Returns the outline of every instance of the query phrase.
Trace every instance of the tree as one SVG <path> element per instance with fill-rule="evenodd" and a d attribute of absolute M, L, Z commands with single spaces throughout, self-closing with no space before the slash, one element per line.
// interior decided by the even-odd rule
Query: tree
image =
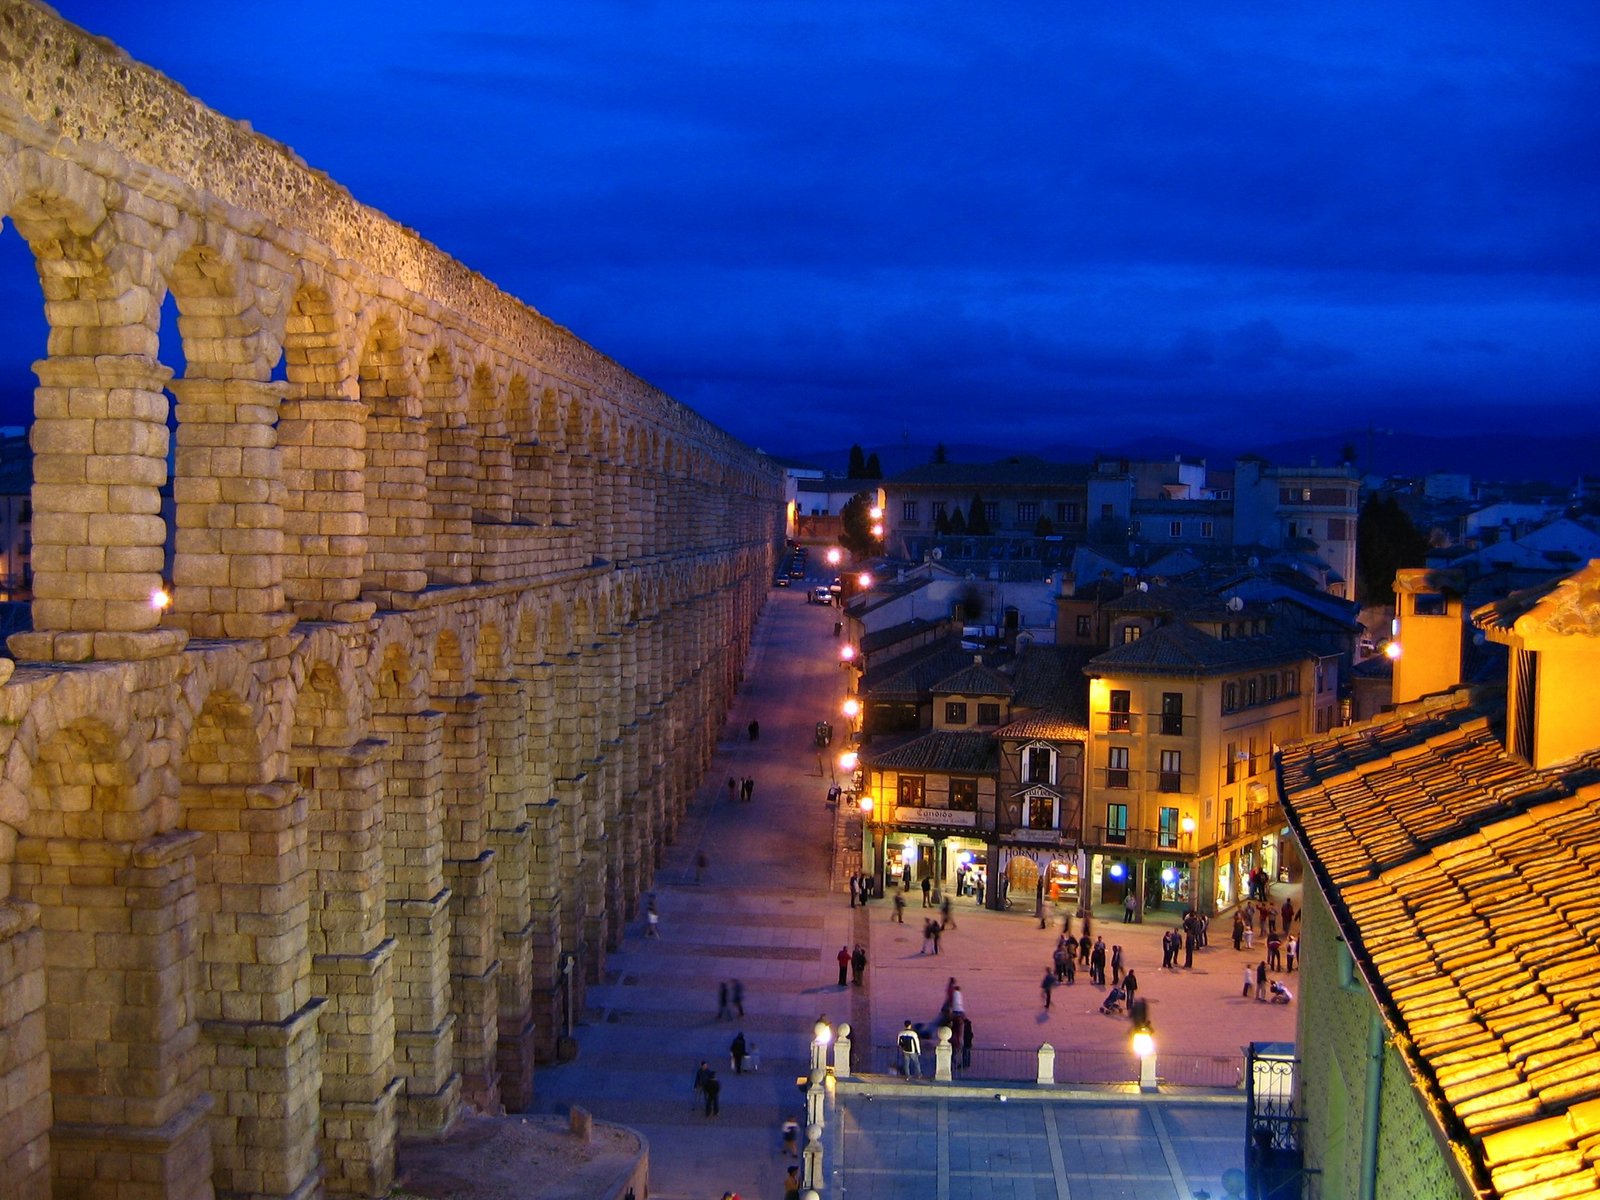
<path fill-rule="evenodd" d="M 1357 533 L 1357 599 L 1364 604 L 1393 604 L 1393 580 L 1398 569 L 1424 566 L 1428 547 L 1427 540 L 1392 496 L 1381 496 L 1374 494 L 1364 504 L 1358 518 Z"/>
<path fill-rule="evenodd" d="M 985 503 L 979 493 L 975 493 L 968 509 L 966 525 L 969 532 L 976 536 L 988 536 L 992 532 L 988 521 Z"/>
<path fill-rule="evenodd" d="M 1050 519 L 1047 515 L 1041 514 L 1035 525 L 1033 532 L 1034 536 L 1039 537 L 1048 537 L 1054 534 L 1054 526 Z"/>
<path fill-rule="evenodd" d="M 840 544 L 856 558 L 872 557 L 881 550 L 880 542 L 872 536 L 870 512 L 873 497 L 871 493 L 862 492 L 855 495 L 844 505 L 840 515 L 841 532 L 839 538 Z"/>
<path fill-rule="evenodd" d="M 948 535 L 951 531 L 951 524 L 950 519 L 947 513 L 944 509 L 940 509 L 935 515 L 934 526 L 935 533 L 942 535 Z"/>
<path fill-rule="evenodd" d="M 865 477 L 865 459 L 862 447 L 858 444 L 854 444 L 850 447 L 847 471 L 847 479 L 859 479 Z"/>
<path fill-rule="evenodd" d="M 968 531 L 968 525 L 963 511 L 958 507 L 948 519 L 948 531 L 951 536 L 964 536 Z"/>
<path fill-rule="evenodd" d="M 944 464 L 948 462 L 947 449 L 943 441 L 936 444 L 933 452 L 932 463 L 937 464 Z"/>
<path fill-rule="evenodd" d="M 877 480 L 883 478 L 883 473 L 877 452 L 871 452 L 868 456 L 865 464 L 864 473 L 865 478 Z"/>

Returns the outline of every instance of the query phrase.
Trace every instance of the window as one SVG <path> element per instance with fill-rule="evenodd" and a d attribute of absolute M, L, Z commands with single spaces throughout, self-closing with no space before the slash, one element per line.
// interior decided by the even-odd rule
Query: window
<path fill-rule="evenodd" d="M 1129 690 L 1111 690 L 1109 697 L 1108 728 L 1112 731 L 1128 731 L 1131 727 L 1131 694 Z"/>
<path fill-rule="evenodd" d="M 1175 807 L 1160 807 L 1158 815 L 1158 847 L 1163 848 L 1177 848 L 1179 840 L 1179 810 Z"/>
<path fill-rule="evenodd" d="M 1349 527 L 1350 523 L 1347 518 L 1330 518 L 1328 522 L 1328 539 L 1333 540 L 1350 540 Z"/>
<path fill-rule="evenodd" d="M 978 804 L 978 780 L 974 778 L 952 778 L 950 782 L 950 808 L 954 810 L 976 811 Z"/>
<path fill-rule="evenodd" d="M 1075 628 L 1077 637 L 1089 637 L 1091 634 L 1091 619 L 1089 615 L 1085 614 L 1076 616 Z"/>
<path fill-rule="evenodd" d="M 1046 747 L 1028 747 L 1024 753 L 1024 782 L 1054 784 L 1054 752 Z"/>
<path fill-rule="evenodd" d="M 1418 616 L 1444 616 L 1447 612 L 1447 603 L 1445 597 L 1438 593 L 1416 593 L 1413 599 L 1413 613 Z"/>
<path fill-rule="evenodd" d="M 935 521 L 948 515 L 948 505 L 946 501 L 932 501 L 930 505 L 932 515 Z"/>
<path fill-rule="evenodd" d="M 1040 506 L 1038 502 L 1018 502 L 1017 507 L 1017 527 L 1031 528 L 1038 520 L 1040 515 Z"/>
<path fill-rule="evenodd" d="M 1000 520 L 1000 506 L 999 502 L 991 501 L 986 501 L 983 506 L 986 521 L 990 524 L 991 528 L 998 527 Z"/>
<path fill-rule="evenodd" d="M 918 775 L 898 775 L 898 804 L 905 807 L 922 807 L 925 791 L 925 777 Z"/>
<path fill-rule="evenodd" d="M 1026 826 L 1031 829 L 1044 830 L 1057 828 L 1055 797 L 1047 796 L 1032 796 L 1027 798 Z"/>
<path fill-rule="evenodd" d="M 1200 535 L 1202 539 L 1212 539 L 1214 536 L 1214 525 L 1212 521 L 1202 521 L 1200 528 Z"/>
<path fill-rule="evenodd" d="M 1246 681 L 1246 696 L 1245 701 L 1247 706 L 1252 706 L 1258 703 L 1259 683 L 1259 678 L 1253 677 Z"/>
<path fill-rule="evenodd" d="M 1130 644 L 1140 639 L 1142 635 L 1142 628 L 1136 624 L 1129 624 L 1122 627 L 1122 640 L 1124 644 Z"/>
<path fill-rule="evenodd" d="M 1079 504 L 1071 502 L 1057 502 L 1056 507 L 1057 522 L 1066 523 L 1076 523 L 1081 519 Z"/>
<path fill-rule="evenodd" d="M 980 702 L 977 706 L 977 717 L 976 724 L 984 726 L 994 726 L 1001 723 L 1001 706 L 997 703 Z"/>
<path fill-rule="evenodd" d="M 1162 750 L 1160 757 L 1160 768 L 1158 780 L 1158 790 L 1162 792 L 1181 792 L 1181 751 L 1171 750 Z"/>
<path fill-rule="evenodd" d="M 967 723 L 968 706 L 966 702 L 960 701 L 947 701 L 945 707 L 945 724 L 962 725 Z"/>
<path fill-rule="evenodd" d="M 1162 695 L 1161 726 L 1161 734 L 1168 736 L 1181 736 L 1184 732 L 1183 709 L 1183 694 L 1167 692 Z"/>
<path fill-rule="evenodd" d="M 1298 693 L 1298 672 L 1292 668 L 1283 672 L 1283 690 L 1285 695 L 1292 696 Z"/>
<path fill-rule="evenodd" d="M 1223 641 L 1231 640 L 1232 632 L 1232 625 L 1228 622 L 1222 622 L 1220 629 L 1220 639 Z"/>
<path fill-rule="evenodd" d="M 1270 702 L 1277 700 L 1279 678 L 1276 673 L 1269 673 L 1265 679 L 1266 700 Z"/>
<path fill-rule="evenodd" d="M 1225 771 L 1225 783 L 1232 784 L 1236 782 L 1237 774 L 1238 747 L 1237 743 L 1229 742 L 1226 748 Z"/>
<path fill-rule="evenodd" d="M 1130 532 L 1134 536 L 1141 535 L 1142 529 L 1142 523 L 1138 520 L 1131 521 Z"/>
<path fill-rule="evenodd" d="M 1129 749 L 1125 747 L 1114 747 L 1108 747 L 1107 774 L 1107 787 L 1118 788 L 1127 788 L 1129 784 Z"/>
<path fill-rule="evenodd" d="M 1172 520 L 1169 526 L 1169 536 L 1174 539 L 1180 539 L 1182 536 L 1182 522 L 1178 520 Z"/>
<path fill-rule="evenodd" d="M 1111 844 L 1126 844 L 1127 838 L 1127 804 L 1108 804 L 1107 809 L 1106 832 L 1106 843 Z"/>
<path fill-rule="evenodd" d="M 1238 707 L 1238 685 L 1234 682 L 1230 682 L 1224 685 L 1223 694 L 1223 708 L 1225 712 L 1235 711 Z"/>
<path fill-rule="evenodd" d="M 917 501 L 912 501 L 908 500 L 903 502 L 902 507 L 902 518 L 905 523 L 910 524 L 918 523 L 919 519 L 918 511 L 919 505 Z"/>
<path fill-rule="evenodd" d="M 1252 777 L 1258 773 L 1258 762 L 1259 758 L 1257 738 L 1253 736 L 1248 739 L 1248 774 Z"/>

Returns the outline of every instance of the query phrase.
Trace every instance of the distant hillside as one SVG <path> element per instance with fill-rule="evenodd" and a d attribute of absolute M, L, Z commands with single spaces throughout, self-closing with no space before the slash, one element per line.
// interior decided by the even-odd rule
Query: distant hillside
<path fill-rule="evenodd" d="M 949 461 L 973 463 L 992 462 L 1023 452 L 1051 462 L 1091 462 L 1097 455 L 1154 461 L 1173 457 L 1202 458 L 1215 467 L 1226 467 L 1242 454 L 1254 454 L 1276 463 L 1304 465 L 1314 460 L 1325 466 L 1340 462 L 1347 447 L 1354 450 L 1356 462 L 1363 474 L 1418 476 L 1435 472 L 1464 473 L 1476 480 L 1527 480 L 1566 484 L 1585 474 L 1600 474 L 1600 433 L 1576 433 L 1559 437 L 1507 434 L 1442 437 L 1396 430 L 1347 430 L 1270 443 L 1243 443 L 1233 446 L 1206 446 L 1175 438 L 1149 436 L 1113 446 L 1091 447 L 1065 442 L 1022 448 L 970 443 L 947 443 L 945 449 Z M 933 460 L 934 446 L 894 444 L 863 447 L 876 454 L 889 477 Z M 805 452 L 792 457 L 843 475 L 848 464 L 849 447 Z"/>

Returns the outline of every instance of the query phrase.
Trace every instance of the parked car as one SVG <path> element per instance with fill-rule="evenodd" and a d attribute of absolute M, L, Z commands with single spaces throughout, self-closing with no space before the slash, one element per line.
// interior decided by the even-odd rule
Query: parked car
<path fill-rule="evenodd" d="M 790 580 L 786 575 L 780 574 L 774 580 L 774 586 L 779 587 L 786 587 L 790 586 Z"/>
<path fill-rule="evenodd" d="M 823 605 L 831 605 L 835 597 L 829 587 L 825 586 L 818 586 L 813 589 L 813 599 L 815 603 Z"/>

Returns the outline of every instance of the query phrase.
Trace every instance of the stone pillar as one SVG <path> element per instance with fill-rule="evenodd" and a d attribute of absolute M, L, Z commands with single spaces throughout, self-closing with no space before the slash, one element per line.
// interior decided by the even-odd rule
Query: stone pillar
<path fill-rule="evenodd" d="M 444 881 L 443 809 L 441 797 L 443 715 L 431 710 L 381 722 L 391 742 L 386 797 L 384 848 L 387 873 L 386 927 L 396 943 L 394 976 L 397 1068 L 404 1084 L 400 1100 L 401 1129 L 404 1134 L 430 1136 L 446 1134 L 459 1116 L 460 1078 L 453 1068 L 454 1018 L 449 1009 L 449 892 Z"/>
<path fill-rule="evenodd" d="M 283 588 L 283 484 L 274 428 L 284 384 L 240 379 L 190 378 L 171 382 L 177 402 L 178 442 L 174 480 L 176 523 L 173 604 L 167 621 L 196 636 L 212 638 L 264 638 L 286 631 L 296 620 L 286 607 Z"/>
<path fill-rule="evenodd" d="M 195 1001 L 203 1035 L 200 1052 L 214 1106 L 210 1118 L 216 1185 L 223 1194 L 294 1198 L 318 1177 L 321 1068 L 316 1022 L 321 1003 L 311 998 L 307 933 L 307 802 L 294 784 L 280 783 L 249 786 L 186 786 L 181 797 L 186 825 L 201 837 L 196 846 L 200 982 Z"/>
<path fill-rule="evenodd" d="M 162 582 L 165 534 L 159 490 L 166 478 L 168 369 L 146 357 L 105 355 L 94 357 L 56 356 L 33 364 L 39 379 L 30 443 L 34 451 L 32 499 L 33 632 L 13 634 L 7 644 L 19 660 L 74 661 L 145 658 L 172 653 L 187 640 L 181 630 L 156 628 L 161 614 L 149 601 Z"/>
<path fill-rule="evenodd" d="M 550 456 L 548 448 L 535 440 L 527 443 L 514 445 L 511 450 L 513 465 L 513 503 L 514 519 L 520 522 L 548 526 L 551 522 L 550 470 Z"/>
<path fill-rule="evenodd" d="M 427 514 L 426 470 L 427 462 L 427 430 L 421 418 L 405 415 L 390 401 L 382 401 L 367 418 L 364 488 L 364 503 L 367 516 L 367 546 L 363 575 L 362 596 L 383 609 L 395 607 L 396 596 L 421 591 L 427 583 L 424 555 L 424 524 Z"/>
<path fill-rule="evenodd" d="M 149 1196 L 210 1196 L 213 1154 L 206 1119 L 213 1103 L 205 1091 L 196 1050 L 198 1027 L 188 995 L 195 951 L 196 907 L 192 834 L 169 834 L 135 844 L 83 841 L 67 838 L 24 838 L 18 841 L 14 878 L 17 896 L 40 904 L 50 994 L 47 1027 L 53 1119 L 49 1134 L 54 1197 L 93 1196 L 98 1200 L 144 1200 Z M 96 996 L 117 996 L 116 1005 L 91 1003 Z"/>
<path fill-rule="evenodd" d="M 44 933 L 39 929 L 39 906 L 13 900 L 0 900 L 0 1014 L 4 1019 L 4 1038 L 0 1040 L 0 1174 L 15 1200 L 51 1200 L 51 1183 L 49 1133 L 51 1123 L 50 1064 L 47 1052 L 45 1001 L 46 997 Z"/>
<path fill-rule="evenodd" d="M 359 402 L 334 396 L 291 398 L 283 402 L 277 433 L 284 482 L 285 594 L 294 612 L 302 619 L 320 621 L 361 621 L 372 615 L 375 605 L 359 600 L 366 549 L 366 519 L 362 482 L 365 452 L 364 406 Z"/>
<path fill-rule="evenodd" d="M 429 441 L 432 454 L 426 465 L 428 510 L 424 526 L 424 543 L 429 583 L 434 584 L 457 585 L 470 583 L 472 576 L 472 514 L 478 471 L 478 434 L 465 426 L 435 429 Z"/>
<path fill-rule="evenodd" d="M 384 809 L 386 743 L 367 739 L 346 747 L 296 748 L 293 757 L 308 800 L 308 864 L 312 873 L 310 935 L 312 992 L 325 999 L 319 1027 L 322 1044 L 321 1146 L 326 1188 L 332 1196 L 386 1197 L 393 1182 L 397 1099 L 401 1082 L 395 1071 L 394 941 L 387 936 L 385 914 Z"/>
<path fill-rule="evenodd" d="M 455 1021 L 455 1068 L 461 1077 L 463 1100 L 489 1113 L 499 1108 L 496 1058 L 499 969 L 495 858 L 488 839 L 489 814 L 483 746 L 483 697 L 476 692 L 461 696 L 435 698 L 435 705 L 444 712 L 442 793 L 445 851 L 444 877 L 451 895 L 450 971 L 451 1011 Z"/>
<path fill-rule="evenodd" d="M 478 447 L 476 488 L 474 504 L 475 519 L 497 524 L 510 524 L 514 518 L 514 482 L 511 439 L 500 435 L 483 435 Z"/>

